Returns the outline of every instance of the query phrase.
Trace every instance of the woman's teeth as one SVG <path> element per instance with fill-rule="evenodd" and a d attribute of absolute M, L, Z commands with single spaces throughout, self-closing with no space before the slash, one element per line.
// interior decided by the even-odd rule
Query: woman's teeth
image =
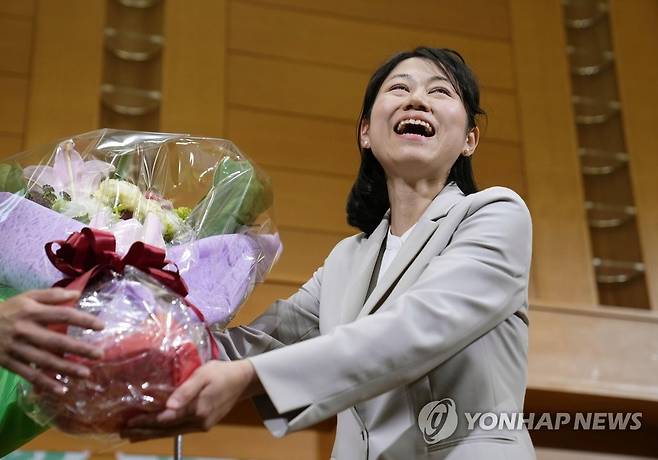
<path fill-rule="evenodd" d="M 396 125 L 394 129 L 397 134 L 416 134 L 421 135 L 426 137 L 430 137 L 434 135 L 434 130 L 432 126 L 428 123 L 422 120 L 416 119 L 406 119 L 401 121 Z"/>

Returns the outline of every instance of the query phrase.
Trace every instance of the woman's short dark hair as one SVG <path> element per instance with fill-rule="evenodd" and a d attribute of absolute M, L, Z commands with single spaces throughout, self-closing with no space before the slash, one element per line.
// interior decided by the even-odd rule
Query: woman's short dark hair
<path fill-rule="evenodd" d="M 407 59 L 416 57 L 426 59 L 436 64 L 445 74 L 459 94 L 467 114 L 467 126 L 469 130 L 477 126 L 477 118 L 485 113 L 479 105 L 479 88 L 475 77 L 459 53 L 451 49 L 439 48 L 419 47 L 411 51 L 400 52 L 392 57 L 374 72 L 367 86 L 357 128 L 357 141 L 361 156 L 361 163 L 358 175 L 349 195 L 347 206 L 347 219 L 349 224 L 358 228 L 368 235 L 373 232 L 390 206 L 384 169 L 369 148 L 362 148 L 360 142 L 360 128 L 363 121 L 370 119 L 372 108 L 382 85 L 392 70 L 401 62 Z M 454 181 L 466 195 L 477 191 L 470 158 L 460 155 L 451 168 L 447 182 Z"/>

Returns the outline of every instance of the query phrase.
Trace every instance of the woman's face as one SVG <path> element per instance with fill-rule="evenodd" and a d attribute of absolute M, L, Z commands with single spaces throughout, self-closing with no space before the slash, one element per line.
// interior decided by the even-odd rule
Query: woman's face
<path fill-rule="evenodd" d="M 360 129 L 360 142 L 362 147 L 370 148 L 389 178 L 400 178 L 410 181 L 425 180 L 446 180 L 452 166 L 459 155 L 471 155 L 477 145 L 479 134 L 478 128 L 467 130 L 467 116 L 464 106 L 458 93 L 442 70 L 431 61 L 415 57 L 400 62 L 391 72 L 382 85 L 375 100 L 369 120 L 363 122 Z"/>

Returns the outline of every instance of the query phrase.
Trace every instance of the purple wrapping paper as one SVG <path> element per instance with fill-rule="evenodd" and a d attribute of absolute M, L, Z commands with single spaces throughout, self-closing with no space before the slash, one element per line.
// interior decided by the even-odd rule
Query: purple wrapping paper
<path fill-rule="evenodd" d="M 47 287 L 63 277 L 47 258 L 44 247 L 47 242 L 58 240 L 65 240 L 70 234 L 83 228 L 83 224 L 19 196 L 5 192 L 0 192 L 0 283 L 22 291 Z"/>
<path fill-rule="evenodd" d="M 267 270 L 259 270 L 259 266 L 271 267 L 282 246 L 277 235 L 226 234 L 212 236 L 167 249 L 167 257 L 178 266 L 181 275 L 188 287 L 189 292 L 188 299 L 203 313 L 206 323 L 224 325 L 229 322 L 252 289 L 255 283 Z M 0 283 L 22 290 L 45 288 L 62 278 L 62 274 L 52 266 L 46 255 L 44 248 L 46 243 L 56 240 L 65 240 L 70 234 L 83 228 L 84 224 L 16 195 L 0 191 Z"/>
<path fill-rule="evenodd" d="M 228 323 L 252 289 L 256 280 L 256 269 L 261 251 L 256 240 L 244 234 L 229 234 L 227 235 L 216 235 L 178 246 L 168 248 L 167 255 L 178 267 L 181 275 L 187 284 L 189 293 L 187 299 L 199 308 L 204 315 L 205 321 L 209 324 L 219 323 L 224 324 Z"/>

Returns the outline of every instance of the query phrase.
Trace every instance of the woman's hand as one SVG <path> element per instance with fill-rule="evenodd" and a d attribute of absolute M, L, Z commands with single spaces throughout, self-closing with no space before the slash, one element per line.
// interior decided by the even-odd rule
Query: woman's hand
<path fill-rule="evenodd" d="M 212 361 L 198 368 L 190 378 L 177 388 L 167 401 L 167 409 L 161 413 L 139 416 L 130 421 L 127 428 L 121 432 L 121 437 L 135 441 L 174 436 L 181 433 L 208 431 L 220 421 L 239 401 L 263 391 L 253 366 L 248 360 L 230 362 Z"/>
<path fill-rule="evenodd" d="M 58 288 L 25 292 L 0 303 L 0 365 L 24 378 L 33 384 L 60 393 L 65 391 L 64 387 L 43 371 L 47 370 L 65 374 L 85 377 L 89 375 L 89 368 L 66 359 L 62 355 L 69 353 L 92 359 L 100 358 L 102 354 L 98 349 L 60 333 L 49 330 L 47 324 L 62 324 L 98 330 L 103 329 L 103 323 L 94 316 L 72 308 L 61 307 L 60 305 L 79 298 L 80 292 Z"/>

